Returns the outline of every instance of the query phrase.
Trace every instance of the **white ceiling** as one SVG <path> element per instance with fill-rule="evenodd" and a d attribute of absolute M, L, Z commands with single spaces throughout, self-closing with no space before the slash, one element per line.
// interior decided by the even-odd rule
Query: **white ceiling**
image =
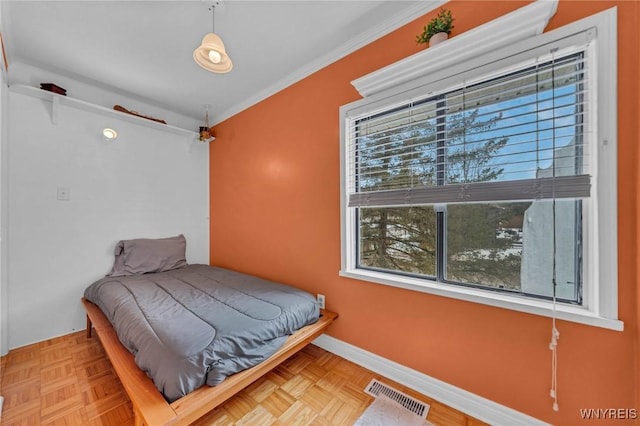
<path fill-rule="evenodd" d="M 339 1 L 319 0 L 311 1 L 227 0 L 215 7 L 215 32 L 221 36 L 234 65 L 229 74 L 216 74 L 205 71 L 193 61 L 192 54 L 204 35 L 212 30 L 211 1 L 5 1 L 0 1 L 2 8 L 3 35 L 8 57 L 10 82 L 12 62 L 28 64 L 107 89 L 123 91 L 135 97 L 196 119 L 202 119 L 204 105 L 209 103 L 212 122 L 217 122 L 232 115 L 439 5 L 442 1 L 343 0 Z"/>

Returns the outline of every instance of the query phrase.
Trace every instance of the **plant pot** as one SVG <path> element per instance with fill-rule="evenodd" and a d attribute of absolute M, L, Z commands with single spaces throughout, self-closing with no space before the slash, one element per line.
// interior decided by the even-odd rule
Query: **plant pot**
<path fill-rule="evenodd" d="M 441 32 L 433 35 L 429 40 L 429 47 L 432 47 L 448 39 L 448 34 L 445 32 Z"/>

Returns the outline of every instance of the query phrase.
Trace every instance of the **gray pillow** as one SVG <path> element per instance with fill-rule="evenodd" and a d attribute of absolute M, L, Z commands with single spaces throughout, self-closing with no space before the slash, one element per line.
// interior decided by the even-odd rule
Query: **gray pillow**
<path fill-rule="evenodd" d="M 159 239 L 144 239 L 122 240 L 117 243 L 115 249 L 115 258 L 112 270 L 107 276 L 124 276 L 167 271 L 187 266 L 186 258 L 185 254 L 186 250 L 186 239 L 182 234 L 174 237 Z"/>

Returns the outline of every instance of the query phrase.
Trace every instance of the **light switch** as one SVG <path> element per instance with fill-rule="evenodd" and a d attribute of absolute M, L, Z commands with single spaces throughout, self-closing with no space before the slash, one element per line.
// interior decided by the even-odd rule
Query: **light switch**
<path fill-rule="evenodd" d="M 63 201 L 69 201 L 70 199 L 70 188 L 66 187 L 58 187 L 57 190 L 57 199 Z"/>

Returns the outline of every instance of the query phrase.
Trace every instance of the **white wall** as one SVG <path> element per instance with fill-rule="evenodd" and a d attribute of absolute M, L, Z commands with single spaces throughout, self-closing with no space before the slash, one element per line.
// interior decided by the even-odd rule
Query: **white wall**
<path fill-rule="evenodd" d="M 7 189 L 6 170 L 7 159 L 5 154 L 7 142 L 7 116 L 8 98 L 6 66 L 3 58 L 0 67 L 0 178 L 0 356 L 4 355 L 8 352 L 7 311 L 7 272 L 6 264 L 7 254 L 6 246 L 7 238 L 7 220 L 6 216 L 7 206 L 7 202 L 4 195 Z M 0 4 L 0 33 L 6 26 L 3 11 L 4 4 Z M 0 398 L 0 414 L 1 410 L 2 401 Z"/>
<path fill-rule="evenodd" d="M 7 168 L 7 159 L 5 154 L 7 142 L 7 118 L 8 92 L 6 82 L 6 74 L 0 70 L 1 77 L 0 86 L 0 356 L 4 355 L 8 352 L 7 313 L 7 268 L 5 267 L 7 255 L 6 243 L 7 239 L 6 213 L 7 209 L 7 201 L 4 195 L 7 190 L 7 179 L 5 179 L 5 172 Z"/>
<path fill-rule="evenodd" d="M 3 174 L 8 177 L 8 214 L 8 346 L 13 348 L 65 334 L 85 327 L 84 312 L 80 302 L 85 286 L 108 273 L 113 261 L 113 247 L 118 240 L 141 237 L 165 237 L 183 233 L 187 239 L 187 260 L 191 263 L 208 263 L 209 235 L 208 145 L 183 137 L 60 104 L 57 126 L 51 123 L 51 103 L 11 91 L 9 101 L 8 170 Z M 115 142 L 105 142 L 101 135 L 103 127 L 113 127 L 120 135 Z M 70 188 L 70 201 L 57 200 L 57 187 Z"/>

